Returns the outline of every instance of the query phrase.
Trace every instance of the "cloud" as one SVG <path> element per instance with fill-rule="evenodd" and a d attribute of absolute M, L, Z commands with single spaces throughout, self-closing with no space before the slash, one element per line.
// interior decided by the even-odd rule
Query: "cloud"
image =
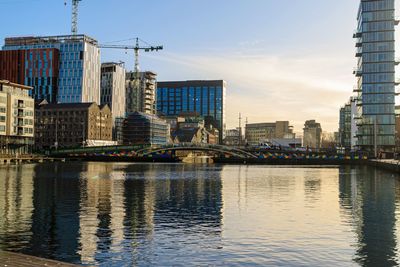
<path fill-rule="evenodd" d="M 250 52 L 241 51 L 198 55 L 186 55 L 171 53 L 164 53 L 155 56 L 149 55 L 145 56 L 158 60 L 158 64 L 169 64 L 168 68 L 164 67 L 160 68 L 166 70 L 160 76 L 160 80 L 164 80 L 167 76 L 168 80 L 193 79 L 224 79 L 228 82 L 227 95 L 227 124 L 229 128 L 237 126 L 239 112 L 251 122 L 261 122 L 281 120 L 289 120 L 295 127 L 295 132 L 301 132 L 305 120 L 315 119 L 321 122 L 323 129 L 327 131 L 336 131 L 338 127 L 338 118 L 339 108 L 348 98 L 351 94 L 354 79 L 351 72 L 354 61 L 351 57 L 346 57 L 329 53 L 282 54 L 272 55 L 254 50 Z"/>

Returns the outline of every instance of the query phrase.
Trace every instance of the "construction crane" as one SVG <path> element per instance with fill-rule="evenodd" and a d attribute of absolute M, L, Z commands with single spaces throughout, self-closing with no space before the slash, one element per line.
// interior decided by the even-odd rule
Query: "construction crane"
<path fill-rule="evenodd" d="M 81 0 L 71 0 L 72 2 L 72 15 L 71 20 L 72 22 L 71 27 L 71 31 L 72 35 L 76 35 L 78 32 L 78 6 L 80 1 L 83 1 Z M 64 5 L 67 5 L 67 1 L 65 0 Z"/>
<path fill-rule="evenodd" d="M 119 49 L 130 50 L 134 50 L 135 58 L 134 69 L 135 74 L 136 72 L 136 78 L 137 78 L 140 71 L 139 64 L 139 51 L 142 50 L 145 52 L 158 51 L 163 49 L 163 46 L 154 46 L 150 45 L 143 41 L 138 38 L 135 38 L 136 42 L 137 43 L 133 46 L 125 45 L 110 45 L 102 44 L 104 45 L 99 45 L 100 48 Z M 140 46 L 139 41 L 141 41 L 147 45 L 144 46 Z"/>

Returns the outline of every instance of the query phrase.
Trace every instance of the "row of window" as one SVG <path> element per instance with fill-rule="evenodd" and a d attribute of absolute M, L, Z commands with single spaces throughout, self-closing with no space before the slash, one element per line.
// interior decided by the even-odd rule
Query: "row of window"
<path fill-rule="evenodd" d="M 366 53 L 362 55 L 362 59 L 363 63 L 374 62 L 381 62 L 394 61 L 395 57 L 394 52 L 382 52 L 378 53 Z"/>
<path fill-rule="evenodd" d="M 381 32 L 371 32 L 363 33 L 362 36 L 362 41 L 365 42 L 369 42 L 388 41 L 393 41 L 394 39 L 394 29 L 393 31 Z"/>
<path fill-rule="evenodd" d="M 363 74 L 363 83 L 394 83 L 395 77 L 394 72 L 392 73 L 387 73 L 369 74 Z"/>
<path fill-rule="evenodd" d="M 394 19 L 394 11 L 392 10 L 382 10 L 384 11 L 380 11 L 364 12 L 362 15 L 362 20 L 365 21 L 376 21 L 383 20 Z"/>
<path fill-rule="evenodd" d="M 394 0 L 382 0 L 380 1 L 372 0 L 367 2 L 365 1 L 364 1 L 361 3 L 363 12 L 368 11 L 388 10 L 390 10 L 395 9 Z"/>
<path fill-rule="evenodd" d="M 367 63 L 363 64 L 362 69 L 364 73 L 379 72 L 394 72 L 395 70 L 395 66 L 394 62 L 392 63 L 377 63 L 369 64 Z"/>
<path fill-rule="evenodd" d="M 395 42 L 393 41 L 387 41 L 385 42 L 367 43 L 363 43 L 362 48 L 362 52 L 394 52 L 395 50 Z"/>
<path fill-rule="evenodd" d="M 394 28 L 394 20 L 390 20 L 392 21 L 385 21 L 371 22 L 367 22 L 363 23 L 363 27 L 362 28 L 363 32 L 377 31 L 392 30 L 393 32 Z"/>
<path fill-rule="evenodd" d="M 368 114 L 372 115 L 383 114 L 394 114 L 395 112 L 394 108 L 395 109 L 393 104 L 388 104 L 386 105 L 383 104 L 379 105 L 363 105 L 362 108 L 362 114 L 364 115 L 368 115 Z"/>
<path fill-rule="evenodd" d="M 363 84 L 362 89 L 363 93 L 393 93 L 394 95 L 395 89 L 394 84 Z"/>
<path fill-rule="evenodd" d="M 377 104 L 382 103 L 386 104 L 391 103 L 395 104 L 395 95 L 393 94 L 363 94 L 362 97 L 362 103 L 365 104 L 369 104 L 373 103 Z"/>

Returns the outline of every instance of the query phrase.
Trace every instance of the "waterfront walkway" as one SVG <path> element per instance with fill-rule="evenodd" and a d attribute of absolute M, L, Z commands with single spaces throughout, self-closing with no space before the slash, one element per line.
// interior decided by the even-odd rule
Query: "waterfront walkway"
<path fill-rule="evenodd" d="M 37 257 L 31 256 L 15 253 L 10 252 L 0 251 L 0 267 L 40 267 L 44 266 L 49 267 L 77 267 L 77 265 L 59 262 L 57 261 L 39 258 Z"/>

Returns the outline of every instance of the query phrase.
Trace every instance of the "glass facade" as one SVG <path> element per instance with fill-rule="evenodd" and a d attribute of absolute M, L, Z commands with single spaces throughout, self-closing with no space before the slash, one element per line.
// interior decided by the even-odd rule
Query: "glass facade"
<path fill-rule="evenodd" d="M 43 89 L 34 89 L 34 92 L 38 91 L 36 98 L 46 99 L 57 95 L 56 102 L 61 103 L 92 102 L 100 103 L 100 53 L 96 41 L 86 36 L 80 35 L 75 36 L 34 37 L 6 38 L 3 50 L 28 50 L 25 66 L 26 76 L 25 85 Z M 53 56 L 51 53 L 47 54 L 39 55 L 34 51 L 40 49 L 56 49 L 59 53 L 59 60 L 57 86 L 48 87 L 45 90 L 41 83 L 55 83 L 46 79 L 53 77 L 52 71 L 44 71 L 38 76 L 37 69 L 42 70 L 41 65 L 46 66 Z M 58 92 L 53 92 L 55 87 L 58 87 Z M 40 77 L 38 81 L 35 77 Z"/>
<path fill-rule="evenodd" d="M 358 16 L 358 27 L 355 33 L 357 52 L 357 67 L 354 72 L 357 78 L 357 88 L 358 96 L 357 101 L 359 117 L 358 126 L 358 145 L 362 150 L 373 151 L 376 141 L 377 149 L 388 150 L 393 150 L 395 143 L 395 50 L 395 26 L 397 23 L 394 18 L 395 8 L 395 0 L 361 0 Z"/>
<path fill-rule="evenodd" d="M 217 81 L 193 81 L 171 82 L 159 82 L 157 86 L 157 109 L 158 113 L 167 116 L 176 116 L 182 113 L 196 113 L 205 118 L 206 122 L 219 130 L 219 139 L 222 143 L 225 124 L 225 111 L 226 83 L 222 80 Z"/>

